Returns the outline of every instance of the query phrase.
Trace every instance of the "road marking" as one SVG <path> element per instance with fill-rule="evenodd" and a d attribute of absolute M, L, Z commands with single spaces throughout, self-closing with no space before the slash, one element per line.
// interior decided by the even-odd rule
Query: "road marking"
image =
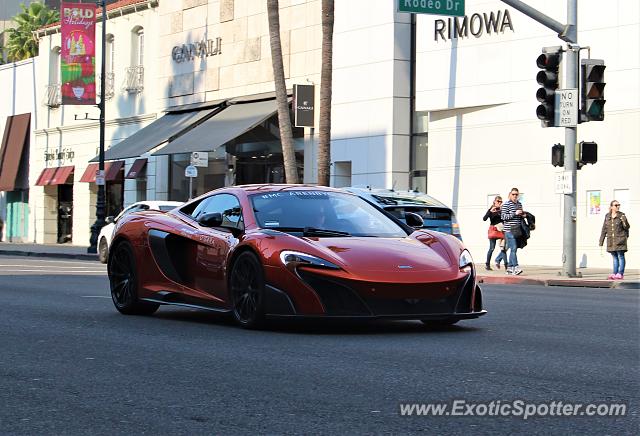
<path fill-rule="evenodd" d="M 106 274 L 106 271 L 98 270 L 94 270 L 72 271 L 50 270 L 38 269 L 16 269 L 14 270 L 4 270 L 0 272 L 36 272 L 56 274 L 61 274 L 66 275 L 76 273 L 87 273 L 102 274 Z"/>
<path fill-rule="evenodd" d="M 110 299 L 113 297 L 109 296 L 81 296 L 81 298 L 101 298 Z"/>
<path fill-rule="evenodd" d="M 98 263 L 97 258 L 95 261 L 91 260 L 73 260 L 69 261 L 65 260 L 44 260 L 44 259 L 29 257 L 31 258 L 22 259 L 24 260 L 41 263 L 83 263 L 83 262 L 87 263 L 91 262 L 92 263 Z M 17 258 L 16 261 L 18 260 Z"/>
<path fill-rule="evenodd" d="M 85 266 L 66 266 L 63 268 L 72 269 L 78 269 L 95 268 L 95 266 L 93 265 L 89 265 Z M 39 267 L 44 268 L 49 268 L 52 266 L 48 265 L 44 265 L 42 266 L 36 265 L 30 265 L 30 267 L 37 268 Z M 0 263 L 0 267 L 15 267 L 20 265 L 13 265 L 9 264 L 5 265 Z"/>

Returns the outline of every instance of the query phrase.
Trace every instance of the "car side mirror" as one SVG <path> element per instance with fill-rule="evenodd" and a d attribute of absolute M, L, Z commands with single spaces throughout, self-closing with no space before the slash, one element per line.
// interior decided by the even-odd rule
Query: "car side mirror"
<path fill-rule="evenodd" d="M 114 221 L 114 216 L 107 216 L 105 219 L 105 223 L 108 224 L 114 223 L 115 219 Z"/>
<path fill-rule="evenodd" d="M 406 212 L 405 214 L 405 218 L 406 224 L 413 228 L 422 228 L 424 225 L 424 221 L 422 217 L 418 214 L 413 212 Z"/>
<path fill-rule="evenodd" d="M 217 212 L 213 213 L 208 213 L 204 214 L 197 218 L 197 222 L 204 227 L 220 227 L 223 221 L 222 214 Z"/>

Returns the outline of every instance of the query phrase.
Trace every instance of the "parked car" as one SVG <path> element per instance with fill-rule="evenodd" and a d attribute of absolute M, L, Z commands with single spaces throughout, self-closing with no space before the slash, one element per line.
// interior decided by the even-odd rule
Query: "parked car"
<path fill-rule="evenodd" d="M 129 206 L 119 213 L 115 218 L 112 216 L 107 216 L 105 220 L 107 224 L 103 226 L 99 234 L 98 241 L 98 257 L 100 262 L 107 263 L 110 246 L 115 225 L 121 218 L 132 212 L 147 210 L 153 210 L 168 211 L 184 203 L 173 201 L 140 201 Z"/>
<path fill-rule="evenodd" d="M 359 187 L 348 187 L 343 189 L 357 195 L 391 214 L 401 221 L 407 224 L 407 212 L 412 212 L 418 214 L 422 218 L 423 222 L 420 228 L 439 231 L 445 233 L 451 234 L 462 240 L 459 226 L 454 211 L 443 203 L 428 195 L 417 191 L 397 191 L 389 189 L 375 189 L 368 187 L 363 188 Z"/>
<path fill-rule="evenodd" d="M 116 309 L 123 314 L 151 315 L 162 305 L 181 305 L 230 314 L 238 325 L 247 328 L 259 328 L 267 318 L 381 318 L 421 320 L 425 323 L 452 324 L 462 319 L 478 318 L 486 313 L 471 256 L 458 239 L 440 233 L 417 230 L 399 222 L 356 195 L 335 188 L 301 185 L 267 184 L 226 187 L 207 193 L 169 212 L 147 211 L 125 215 L 117 223 L 108 264 L 111 296 Z"/>

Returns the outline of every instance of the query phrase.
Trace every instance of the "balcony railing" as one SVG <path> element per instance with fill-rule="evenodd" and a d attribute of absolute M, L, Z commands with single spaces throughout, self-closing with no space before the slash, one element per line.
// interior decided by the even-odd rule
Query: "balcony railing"
<path fill-rule="evenodd" d="M 126 77 L 125 82 L 123 87 L 126 92 L 133 93 L 138 93 L 143 91 L 144 87 L 144 67 L 141 65 L 126 68 Z"/>
<path fill-rule="evenodd" d="M 110 73 L 106 73 L 105 80 L 105 99 L 107 100 L 113 98 L 115 94 L 115 82 L 114 78 L 115 76 L 113 72 L 108 72 Z M 99 99 L 100 96 L 101 76 L 97 77 L 96 89 L 97 91 L 96 95 Z"/>
<path fill-rule="evenodd" d="M 45 87 L 45 92 L 43 104 L 51 108 L 58 108 L 61 104 L 61 84 L 50 84 Z"/>

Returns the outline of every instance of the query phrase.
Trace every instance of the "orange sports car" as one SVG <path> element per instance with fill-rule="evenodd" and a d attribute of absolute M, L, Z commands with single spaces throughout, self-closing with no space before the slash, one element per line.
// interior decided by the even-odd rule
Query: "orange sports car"
<path fill-rule="evenodd" d="M 257 328 L 268 318 L 375 318 L 414 319 L 433 324 L 452 324 L 462 319 L 476 318 L 486 313 L 471 256 L 459 239 L 447 234 L 413 228 L 422 226 L 420 215 L 408 213 L 404 222 L 351 193 L 332 188 L 302 185 L 265 185 L 227 187 L 210 192 L 167 212 L 155 211 L 134 212 L 118 220 L 108 260 L 108 271 L 112 298 L 117 310 L 125 314 L 152 314 L 162 305 L 180 305 L 227 313 L 242 327 Z"/>

